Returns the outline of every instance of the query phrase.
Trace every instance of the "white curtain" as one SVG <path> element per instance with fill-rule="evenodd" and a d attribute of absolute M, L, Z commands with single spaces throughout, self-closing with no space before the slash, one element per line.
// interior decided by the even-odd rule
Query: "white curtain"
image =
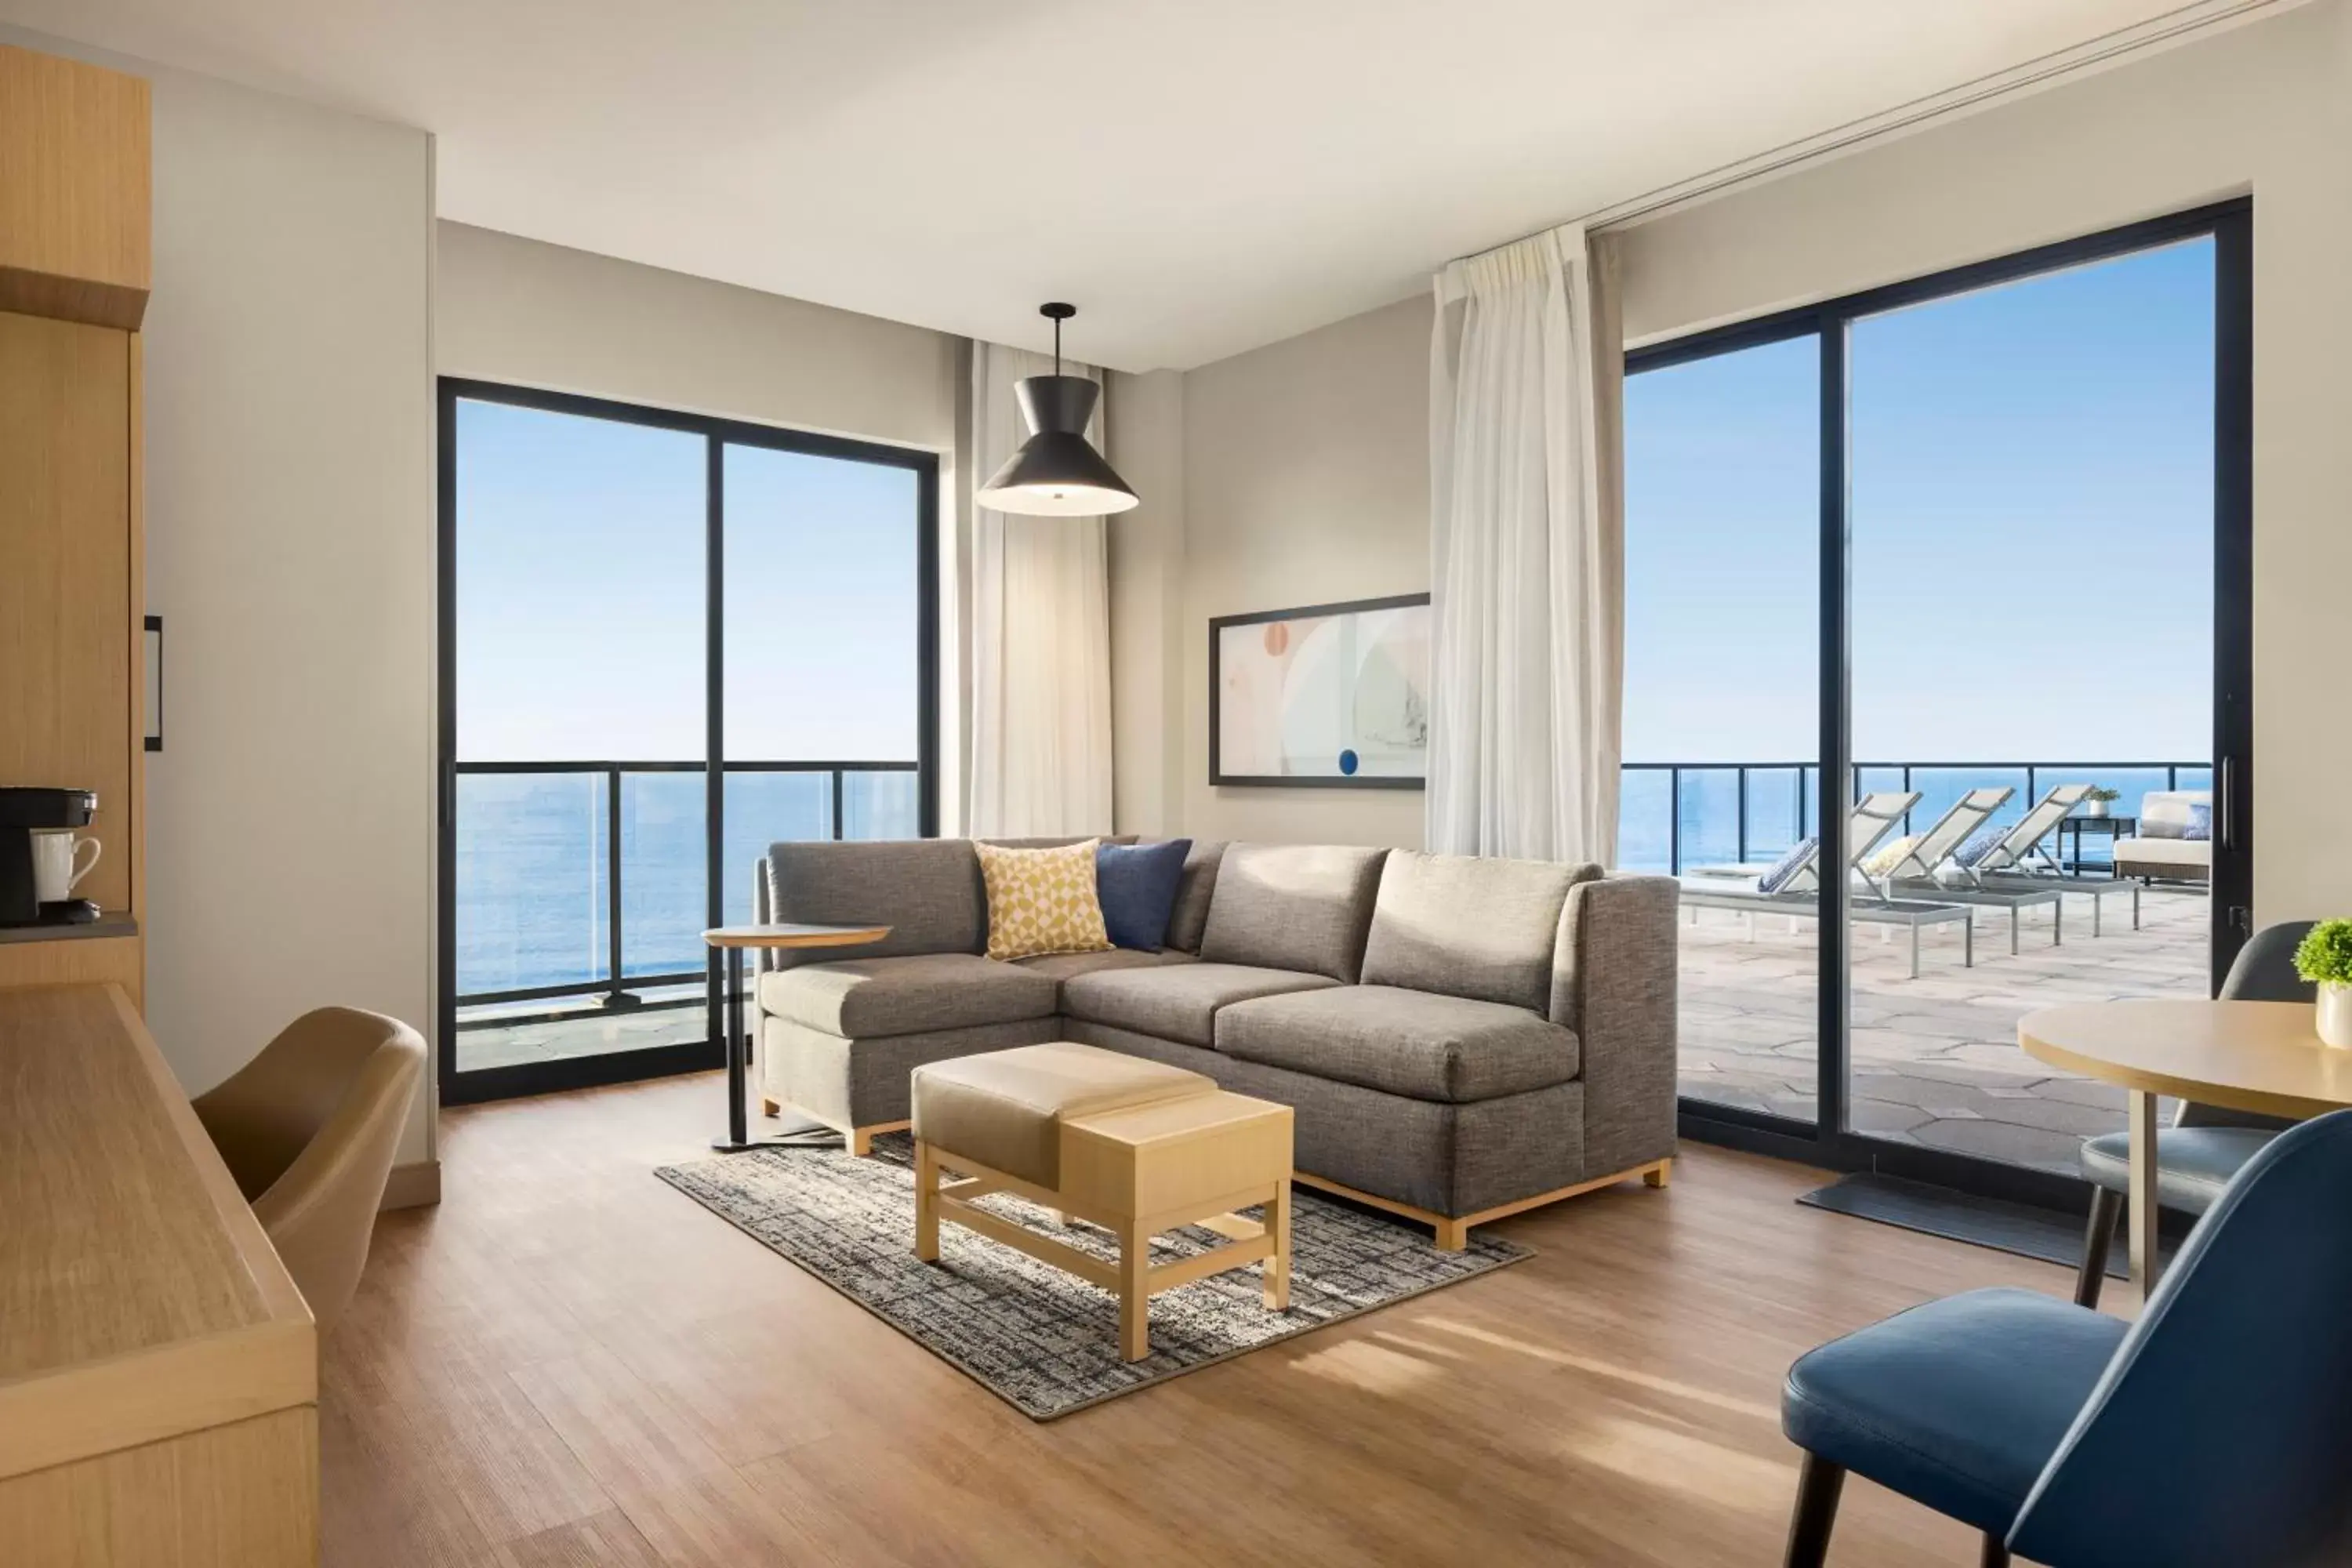
<path fill-rule="evenodd" d="M 1108 834 L 1113 826 L 1108 562 L 1105 519 L 1008 516 L 974 502 L 969 656 L 971 683 L 967 831 L 975 837 Z M 1053 370 L 1049 356 L 975 342 L 970 474 L 973 489 L 985 483 L 1029 435 L 1013 396 L 1017 380 Z M 1088 437 L 1100 444 L 1103 417 L 1099 405 Z M 1066 374 L 1095 376 L 1093 370 L 1065 362 Z"/>
<path fill-rule="evenodd" d="M 1570 226 L 1452 264 L 1437 276 L 1432 374 L 1433 660 L 1426 840 L 1438 852 L 1614 863 L 1617 827 L 1622 673 L 1622 332 L 1617 318 L 1614 247 Z"/>

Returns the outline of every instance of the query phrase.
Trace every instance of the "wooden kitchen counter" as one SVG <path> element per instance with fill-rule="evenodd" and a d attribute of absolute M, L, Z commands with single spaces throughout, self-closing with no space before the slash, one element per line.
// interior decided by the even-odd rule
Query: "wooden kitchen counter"
<path fill-rule="evenodd" d="M 125 994 L 114 984 L 0 989 L 0 1563 L 159 1563 L 182 1568 L 263 1568 L 317 1562 L 317 1335 L 310 1313 Z"/>

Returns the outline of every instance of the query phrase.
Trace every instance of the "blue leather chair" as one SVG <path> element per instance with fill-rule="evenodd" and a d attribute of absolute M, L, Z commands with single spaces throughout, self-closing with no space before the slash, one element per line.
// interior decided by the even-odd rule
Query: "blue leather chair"
<path fill-rule="evenodd" d="M 2158 1139 L 2158 1206 L 2200 1215 L 2208 1211 L 2240 1168 L 2291 1121 L 2195 1102 L 2182 1102 L 2174 1126 Z M 2084 1307 L 2098 1306 L 2114 1235 L 2129 1190 L 2129 1133 L 2120 1131 L 2084 1140 L 2078 1155 L 2081 1173 L 2094 1187 L 2074 1300 Z M 2220 993 L 2222 999 L 2314 1003 L 2316 986 L 2300 979 L 2293 956 L 2314 921 L 2273 924 L 2255 933 L 2234 960 Z"/>
<path fill-rule="evenodd" d="M 1783 1429 L 1806 1453 L 1786 1561 L 1790 1568 L 1822 1565 L 1844 1473 L 1859 1473 L 1982 1531 L 1988 1568 L 2008 1563 L 2010 1551 L 2052 1568 L 2279 1568 L 2352 1563 L 2352 1110 L 2304 1123 L 2278 1135 L 2252 1158 L 2202 1219 L 2135 1325 L 2022 1289 L 1982 1289 L 1926 1304 L 1810 1352 L 1790 1368 L 1783 1397 Z"/>

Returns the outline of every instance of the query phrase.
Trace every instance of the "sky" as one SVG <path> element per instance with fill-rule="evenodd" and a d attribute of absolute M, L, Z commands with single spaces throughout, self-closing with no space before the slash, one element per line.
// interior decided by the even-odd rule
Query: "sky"
<path fill-rule="evenodd" d="M 458 404 L 457 588 L 458 758 L 467 761 L 698 760 L 705 752 L 706 439 L 700 435 L 464 399 Z M 726 448 L 726 753 L 734 761 L 910 761 L 917 757 L 916 574 L 919 532 L 916 476 L 907 468 L 732 445 Z"/>
<path fill-rule="evenodd" d="M 1853 748 L 1858 759 L 1896 762 L 2203 760 L 2211 746 L 2213 247 L 2201 239 L 1860 320 L 1850 338 Z M 1799 761 L 1817 751 L 1819 344 L 1811 336 L 1630 376 L 1626 391 L 1627 666 L 1623 754 L 1628 762 Z"/>

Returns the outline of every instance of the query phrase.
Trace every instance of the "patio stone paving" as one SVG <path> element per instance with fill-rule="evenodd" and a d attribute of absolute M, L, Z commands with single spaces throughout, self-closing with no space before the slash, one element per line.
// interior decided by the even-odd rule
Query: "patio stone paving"
<path fill-rule="evenodd" d="M 1871 927 L 1855 927 L 1852 941 L 1850 1121 L 1858 1131 L 2072 1173 L 2080 1139 L 2125 1127 L 2123 1090 L 2050 1069 L 2026 1057 L 2014 1039 L 2017 1019 L 2036 1008 L 2078 1002 L 2207 994 L 2207 900 L 2200 891 L 2153 889 L 2144 893 L 2142 928 L 2133 931 L 2123 900 L 2110 902 L 2100 937 L 2092 938 L 2087 899 L 2070 899 L 2063 944 L 2053 945 L 2048 910 L 2028 911 L 2020 953 L 2009 954 L 2006 910 L 1978 909 L 1974 968 L 1962 967 L 1962 936 L 1953 926 L 1922 931 L 1920 977 L 1907 978 L 1908 939 L 1882 942 Z M 1685 1096 L 1811 1120 L 1816 1113 L 1816 940 L 1813 923 L 1758 917 L 1752 938 L 1743 913 L 1703 910 L 1681 926 L 1681 1089 Z"/>

